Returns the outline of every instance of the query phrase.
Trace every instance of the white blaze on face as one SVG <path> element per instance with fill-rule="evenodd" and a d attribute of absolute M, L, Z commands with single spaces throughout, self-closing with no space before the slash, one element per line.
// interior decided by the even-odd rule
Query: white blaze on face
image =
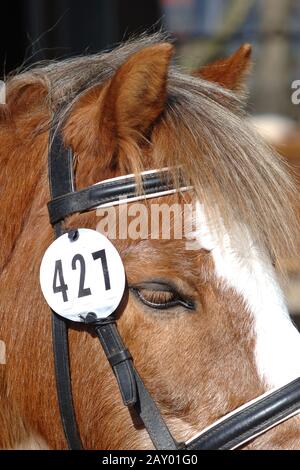
<path fill-rule="evenodd" d="M 250 238 L 247 229 L 239 230 L 233 235 L 227 233 L 223 229 L 223 236 L 216 236 L 217 231 L 208 220 L 201 204 L 197 204 L 197 239 L 202 248 L 210 250 L 215 264 L 215 271 L 217 278 L 223 281 L 224 285 L 234 289 L 242 297 L 254 320 L 254 332 L 256 339 L 255 358 L 259 375 L 268 387 L 279 387 L 300 376 L 300 335 L 290 319 L 285 302 L 269 257 L 259 249 Z M 234 245 L 235 249 L 233 249 L 233 236 L 239 237 Z"/>

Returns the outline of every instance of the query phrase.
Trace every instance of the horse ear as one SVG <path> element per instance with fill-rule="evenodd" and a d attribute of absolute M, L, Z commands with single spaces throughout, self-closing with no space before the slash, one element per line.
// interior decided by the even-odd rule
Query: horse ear
<path fill-rule="evenodd" d="M 251 54 L 252 48 L 250 44 L 243 44 L 238 50 L 229 57 L 224 59 L 218 60 L 212 63 L 202 67 L 191 74 L 193 75 L 206 80 L 218 83 L 225 88 L 238 92 L 243 90 L 246 76 L 251 67 Z"/>
<path fill-rule="evenodd" d="M 117 71 L 105 88 L 102 95 L 99 117 L 100 121 L 99 130 L 101 134 L 100 138 L 101 142 L 106 147 L 111 146 L 112 141 L 116 142 L 119 147 L 128 146 L 128 142 L 137 142 L 144 138 L 146 132 L 163 111 L 166 99 L 166 89 L 168 70 L 173 50 L 173 45 L 166 43 L 146 47 L 132 55 Z"/>
<path fill-rule="evenodd" d="M 167 91 L 167 82 L 168 70 L 174 47 L 168 43 L 161 43 L 144 48 L 130 56 L 117 70 L 107 83 L 94 86 L 78 100 L 68 121 L 66 132 L 66 141 L 79 153 L 99 153 L 103 156 L 99 162 L 102 168 L 115 168 L 122 164 L 127 164 L 125 156 L 132 155 L 146 136 L 147 131 L 162 112 L 165 106 Z"/>

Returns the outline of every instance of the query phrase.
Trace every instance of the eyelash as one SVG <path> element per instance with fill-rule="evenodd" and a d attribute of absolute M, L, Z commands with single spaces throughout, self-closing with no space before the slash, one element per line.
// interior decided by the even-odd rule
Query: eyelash
<path fill-rule="evenodd" d="M 162 286 L 160 291 L 159 289 L 155 290 L 148 289 L 144 287 L 131 287 L 132 291 L 139 300 L 145 305 L 151 308 L 159 310 L 165 310 L 170 309 L 177 306 L 182 306 L 187 309 L 191 310 L 195 310 L 195 305 L 193 301 L 189 299 L 183 298 L 178 292 L 171 288 L 166 288 L 166 286 Z M 156 302 L 146 299 L 142 292 L 148 290 L 148 295 L 151 294 L 155 297 L 155 293 L 158 295 L 172 295 L 171 300 L 163 302 Z"/>

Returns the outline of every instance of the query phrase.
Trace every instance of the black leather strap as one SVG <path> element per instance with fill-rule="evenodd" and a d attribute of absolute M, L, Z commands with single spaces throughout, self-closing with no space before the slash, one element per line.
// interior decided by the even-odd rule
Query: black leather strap
<path fill-rule="evenodd" d="M 129 352 L 125 347 L 116 325 L 115 318 L 111 316 L 104 320 L 94 320 L 92 312 L 86 318 L 87 323 L 93 324 L 96 333 L 100 341 L 107 358 L 111 365 L 119 386 L 124 405 L 131 407 L 137 413 L 144 425 L 156 449 L 163 450 L 169 449 L 176 450 L 180 447 L 173 438 L 160 413 L 155 403 L 136 370 L 133 364 L 132 358 Z"/>
<path fill-rule="evenodd" d="M 55 224 L 62 220 L 67 216 L 79 212 L 83 212 L 89 210 L 106 203 L 118 202 L 122 199 L 126 198 L 130 200 L 138 195 L 138 188 L 135 176 L 129 176 L 129 177 L 107 182 L 103 182 L 83 189 L 76 192 L 65 193 L 52 199 L 48 204 L 49 215 L 51 224 Z M 163 192 L 173 191 L 175 187 L 174 181 L 170 175 L 165 169 L 160 171 L 142 175 L 142 186 L 141 188 L 142 194 L 147 195 Z M 179 181 L 179 185 L 184 184 L 183 181 Z"/>
<path fill-rule="evenodd" d="M 82 449 L 81 441 L 76 420 L 73 402 L 69 360 L 68 337 L 68 330 L 65 320 L 52 311 L 52 328 L 53 346 L 55 370 L 57 394 L 60 410 L 60 414 L 65 435 L 69 449 L 76 450 Z"/>
<path fill-rule="evenodd" d="M 135 404 L 137 400 L 137 394 L 136 385 L 133 368 L 132 358 L 129 352 L 125 347 L 116 327 L 115 321 L 111 316 L 107 321 L 97 321 L 94 327 L 97 335 L 100 341 L 107 358 L 111 365 L 117 381 L 123 401 L 125 406 L 131 406 Z"/>
<path fill-rule="evenodd" d="M 66 194 L 75 191 L 74 184 L 73 163 L 72 152 L 70 148 L 64 146 L 60 131 L 58 130 L 50 133 L 49 142 L 48 167 L 49 186 L 50 188 L 51 199 L 59 198 Z"/>
<path fill-rule="evenodd" d="M 150 394 L 145 386 L 136 369 L 134 371 L 138 392 L 138 400 L 134 408 L 136 412 L 141 419 L 151 439 L 153 444 L 157 450 L 178 450 L 184 447 L 185 444 L 177 443 L 171 434 L 170 431 L 162 417 L 160 412 Z"/>
<path fill-rule="evenodd" d="M 188 443 L 186 448 L 190 450 L 226 450 L 236 448 L 252 439 L 255 436 L 274 426 L 300 409 L 300 378 L 297 379 L 255 402 L 217 424 Z"/>
<path fill-rule="evenodd" d="M 72 389 L 70 371 L 68 341 L 68 329 L 66 320 L 60 317 L 52 310 L 52 333 L 57 394 L 62 422 L 65 435 L 69 449 L 78 450 L 82 448 L 81 442 L 76 419 L 72 395 Z M 74 184 L 72 154 L 70 149 L 65 148 L 59 130 L 54 134 L 50 134 L 48 161 L 49 183 L 51 197 L 57 197 L 74 190 Z M 58 237 L 65 232 L 61 223 L 57 223 L 54 227 L 55 236 Z"/>
<path fill-rule="evenodd" d="M 128 360 L 132 360 L 132 357 L 128 349 L 124 348 L 126 349 L 121 350 L 116 353 L 115 353 L 108 357 L 108 360 L 110 364 L 113 368 L 119 364 Z"/>

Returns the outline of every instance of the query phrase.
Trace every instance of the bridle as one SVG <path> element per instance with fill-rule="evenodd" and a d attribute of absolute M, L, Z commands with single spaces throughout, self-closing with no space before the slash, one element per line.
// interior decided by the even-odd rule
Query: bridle
<path fill-rule="evenodd" d="M 85 319 L 85 327 L 97 335 L 116 378 L 124 405 L 142 422 L 155 448 L 161 450 L 233 449 L 237 448 L 273 427 L 300 412 L 300 377 L 282 387 L 267 393 L 231 412 L 207 428 L 185 443 L 177 442 L 171 434 L 158 408 L 135 368 L 132 356 L 124 344 L 118 331 L 115 313 L 99 321 L 92 312 Z M 73 170 L 73 157 L 71 149 L 64 146 L 60 131 L 56 130 L 51 137 L 48 158 L 49 180 L 51 199 L 48 205 L 49 215 L 56 239 L 65 233 L 64 219 L 71 214 L 93 210 L 102 205 L 119 204 L 121 198 L 126 198 L 129 202 L 134 200 L 167 195 L 176 192 L 178 187 L 183 191 L 192 189 L 184 185 L 184 181 L 175 182 L 168 169 L 149 171 L 142 174 L 140 186 L 133 175 L 117 178 L 76 191 Z M 52 312 L 52 331 L 57 393 L 61 417 L 67 444 L 70 449 L 83 449 L 75 416 L 70 373 L 68 339 L 68 320 Z M 76 229 L 68 232 L 69 237 L 76 237 Z"/>

